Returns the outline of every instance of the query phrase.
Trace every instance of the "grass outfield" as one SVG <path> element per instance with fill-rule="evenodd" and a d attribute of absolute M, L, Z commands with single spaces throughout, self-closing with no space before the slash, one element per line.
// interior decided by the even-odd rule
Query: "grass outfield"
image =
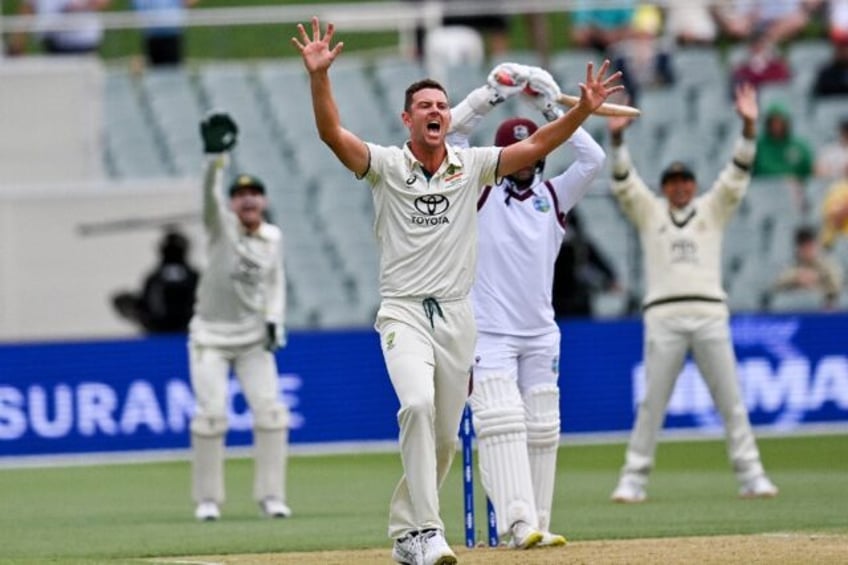
<path fill-rule="evenodd" d="M 283 521 L 263 520 L 250 498 L 251 462 L 243 459 L 227 461 L 228 503 L 222 508 L 223 519 L 216 523 L 195 523 L 189 498 L 189 470 L 187 462 L 0 470 L 0 500 L 5 511 L 0 516 L 0 563 L 126 563 L 140 557 L 300 551 L 388 547 L 385 532 L 389 496 L 400 471 L 398 454 L 329 455 L 292 457 L 289 478 L 290 502 L 296 517 Z M 564 447 L 561 452 L 553 525 L 573 541 L 774 532 L 848 533 L 848 435 L 761 438 L 760 447 L 770 475 L 782 491 L 774 500 L 743 501 L 736 498 L 736 484 L 726 462 L 722 441 L 666 442 L 659 446 L 657 468 L 649 489 L 650 502 L 642 505 L 616 505 L 607 501 L 623 456 L 623 444 Z M 460 467 L 456 462 L 441 497 L 450 541 L 457 546 L 463 544 Z"/>

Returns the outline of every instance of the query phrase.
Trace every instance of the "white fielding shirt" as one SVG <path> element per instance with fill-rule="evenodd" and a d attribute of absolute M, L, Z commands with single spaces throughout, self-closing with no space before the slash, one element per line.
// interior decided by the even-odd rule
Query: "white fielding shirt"
<path fill-rule="evenodd" d="M 732 161 L 725 167 L 709 191 L 696 197 L 685 209 L 672 211 L 666 199 L 652 192 L 633 169 L 629 153 L 623 145 L 613 149 L 613 178 L 612 191 L 624 212 L 635 225 L 639 234 L 645 264 L 645 294 L 642 308 L 656 308 L 656 315 L 676 315 L 682 313 L 727 313 L 726 294 L 722 288 L 721 255 L 724 228 L 741 201 L 750 182 L 750 169 L 755 153 L 754 141 L 739 137 L 735 146 Z"/>
<path fill-rule="evenodd" d="M 232 347 L 261 342 L 266 338 L 266 323 L 271 322 L 278 326 L 278 334 L 282 329 L 285 306 L 285 282 L 283 266 L 283 239 L 281 230 L 276 226 L 264 222 L 252 233 L 248 234 L 223 198 L 223 176 L 226 156 L 212 156 L 207 159 L 203 190 L 203 219 L 206 230 L 208 259 L 206 268 L 201 274 L 196 296 L 195 313 L 189 325 L 191 340 L 195 343 L 208 346 Z"/>
<path fill-rule="evenodd" d="M 417 298 L 432 297 L 443 300 L 455 300 L 467 297 L 473 281 L 477 255 L 476 201 L 481 189 L 486 185 L 494 183 L 500 154 L 500 147 L 463 148 L 447 145 L 447 157 L 429 180 L 407 144 L 402 147 L 386 147 L 367 143 L 370 155 L 369 167 L 364 177 L 371 185 L 375 211 L 374 229 L 380 256 L 380 293 L 383 298 Z"/>
<path fill-rule="evenodd" d="M 588 191 L 605 158 L 604 151 L 584 129 L 579 128 L 565 144 L 576 151 L 576 159 L 565 172 L 544 182 L 537 174 L 532 188 L 519 193 L 510 180 L 504 179 L 497 185 L 484 188 L 478 203 L 479 256 L 472 297 L 478 330 L 489 333 L 524 336 L 542 335 L 557 329 L 552 306 L 552 289 L 555 263 L 565 234 L 565 216 Z"/>

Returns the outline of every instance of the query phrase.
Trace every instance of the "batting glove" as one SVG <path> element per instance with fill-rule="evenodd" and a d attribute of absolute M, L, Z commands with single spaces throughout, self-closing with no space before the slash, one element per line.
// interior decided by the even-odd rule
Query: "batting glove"
<path fill-rule="evenodd" d="M 226 112 L 218 111 L 212 111 L 201 121 L 200 130 L 205 153 L 222 153 L 228 151 L 235 146 L 238 132 L 238 128 L 235 122 Z"/>
<path fill-rule="evenodd" d="M 272 353 L 286 345 L 286 339 L 285 332 L 281 325 L 279 325 L 274 322 L 266 322 L 266 334 L 265 349 Z"/>
<path fill-rule="evenodd" d="M 490 73 L 487 79 L 487 84 L 495 92 L 491 100 L 490 98 L 490 104 L 495 105 L 519 93 L 527 86 L 530 74 L 530 67 L 515 63 L 501 63 L 494 68 Z"/>
<path fill-rule="evenodd" d="M 548 71 L 538 67 L 528 67 L 529 75 L 527 85 L 523 92 L 527 100 L 543 114 L 547 121 L 553 121 L 559 117 L 564 113 L 558 102 L 561 92 L 559 85 Z"/>

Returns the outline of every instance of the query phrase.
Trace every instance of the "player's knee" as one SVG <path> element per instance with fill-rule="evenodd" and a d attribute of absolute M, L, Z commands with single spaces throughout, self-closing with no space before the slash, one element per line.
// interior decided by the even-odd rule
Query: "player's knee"
<path fill-rule="evenodd" d="M 260 407 L 253 411 L 254 428 L 262 430 L 278 430 L 288 428 L 289 422 L 289 412 L 286 406 L 278 403 L 264 407 Z"/>
<path fill-rule="evenodd" d="M 192 418 L 190 426 L 191 433 L 198 436 L 211 437 L 223 436 L 228 431 L 228 421 L 226 416 L 214 415 L 197 415 Z"/>
<path fill-rule="evenodd" d="M 433 422 L 435 417 L 435 409 L 432 399 L 428 399 L 423 397 L 405 401 L 398 412 L 398 422 L 402 425 L 420 421 Z"/>
<path fill-rule="evenodd" d="M 548 384 L 530 388 L 524 394 L 524 403 L 526 412 L 528 444 L 534 446 L 547 446 L 559 443 L 560 429 L 559 390 L 557 386 Z"/>

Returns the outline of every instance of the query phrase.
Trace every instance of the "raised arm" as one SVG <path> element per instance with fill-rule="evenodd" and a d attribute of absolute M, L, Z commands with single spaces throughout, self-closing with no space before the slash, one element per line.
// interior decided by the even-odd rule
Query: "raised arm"
<path fill-rule="evenodd" d="M 223 189 L 224 173 L 228 160 L 230 151 L 235 145 L 237 140 L 238 128 L 235 122 L 227 113 L 220 111 L 213 111 L 201 120 L 200 131 L 206 158 L 206 163 L 203 181 L 203 198 L 202 213 L 204 225 L 209 233 L 210 237 L 216 237 L 223 228 L 224 218 L 227 212 L 221 196 Z"/>
<path fill-rule="evenodd" d="M 742 121 L 741 137 L 736 140 L 731 160 L 721 172 L 710 191 L 708 202 L 714 214 L 723 221 L 727 221 L 743 197 L 750 182 L 752 166 L 755 158 L 756 146 L 756 126 L 758 115 L 758 106 L 756 89 L 747 83 L 737 87 L 735 91 L 735 109 Z"/>
<path fill-rule="evenodd" d="M 566 214 L 588 191 L 592 182 L 602 167 L 605 159 L 604 149 L 580 126 L 566 142 L 566 145 L 572 147 L 576 154 L 576 159 L 565 171 L 549 179 L 560 201 L 560 210 Z M 554 121 L 563 115 L 564 111 L 557 101 L 562 93 L 554 78 L 546 70 L 536 67 L 531 67 L 527 88 L 524 89 L 522 99 L 529 102 L 540 111 L 548 122 Z"/>
<path fill-rule="evenodd" d="M 557 147 L 566 141 L 577 129 L 606 99 L 609 95 L 622 89 L 621 85 L 612 85 L 622 75 L 619 71 L 608 77 L 605 76 L 610 64 L 606 59 L 596 75 L 592 62 L 587 65 L 586 83 L 580 83 L 581 97 L 579 103 L 559 118 L 541 127 L 533 135 L 522 141 L 511 145 L 502 150 L 499 168 L 497 173 L 500 178 L 541 160 Z"/>
<path fill-rule="evenodd" d="M 332 23 L 328 24 L 326 32 L 322 37 L 320 23 L 317 17 L 312 17 L 312 37 L 310 38 L 302 24 L 298 24 L 300 39 L 292 37 L 292 42 L 301 53 L 305 67 L 309 75 L 315 120 L 320 139 L 327 144 L 343 165 L 359 176 L 363 175 L 367 172 L 369 157 L 367 146 L 359 137 L 342 127 L 338 109 L 333 97 L 329 73 L 329 69 L 335 59 L 341 52 L 344 44 L 340 42 L 330 48 L 335 29 Z"/>
<path fill-rule="evenodd" d="M 624 133 L 633 118 L 619 116 L 608 118 L 607 124 L 610 136 L 612 151 L 612 173 L 613 179 L 611 190 L 625 215 L 638 227 L 645 218 L 654 200 L 654 195 L 638 174 L 634 167 L 628 150 L 624 143 Z"/>
<path fill-rule="evenodd" d="M 465 147 L 469 145 L 468 139 L 475 128 L 490 111 L 507 99 L 521 92 L 527 86 L 531 68 L 521 64 L 505 62 L 498 65 L 490 72 L 486 84 L 471 91 L 461 102 L 451 109 L 451 125 L 447 138 L 449 144 Z"/>

